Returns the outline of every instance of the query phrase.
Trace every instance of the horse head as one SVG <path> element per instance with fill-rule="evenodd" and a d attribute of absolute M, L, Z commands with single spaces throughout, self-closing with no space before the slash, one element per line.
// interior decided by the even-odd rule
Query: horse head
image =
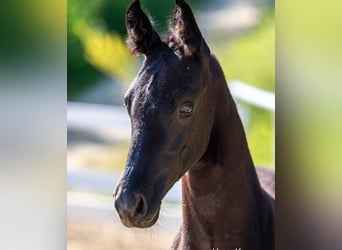
<path fill-rule="evenodd" d="M 214 101 L 211 94 L 210 84 L 211 80 L 209 64 L 210 56 L 210 51 L 197 25 L 190 7 L 182 0 L 177 0 L 169 34 L 163 41 L 158 35 L 146 14 L 141 9 L 140 2 L 136 0 L 129 7 L 126 14 L 126 22 L 128 37 L 128 44 L 132 55 L 144 55 L 144 61 L 139 72 L 133 81 L 125 95 L 125 103 L 131 122 L 131 141 L 126 165 L 114 194 L 115 200 L 115 207 L 124 225 L 128 227 L 151 227 L 158 219 L 161 201 L 170 188 L 191 168 L 199 161 L 207 149 L 214 118 Z"/>

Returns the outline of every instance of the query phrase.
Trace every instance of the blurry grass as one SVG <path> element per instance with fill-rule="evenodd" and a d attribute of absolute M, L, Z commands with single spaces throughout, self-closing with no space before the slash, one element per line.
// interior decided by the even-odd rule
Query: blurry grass
<path fill-rule="evenodd" d="M 140 231 L 125 228 L 122 225 L 113 223 L 113 221 L 109 219 L 109 223 L 90 222 L 85 220 L 75 220 L 69 218 L 67 228 L 67 242 L 69 250 L 83 250 L 87 249 L 96 250 L 103 250 L 114 249 L 123 250 L 127 249 L 134 250 L 146 249 L 153 250 L 168 249 L 176 235 L 176 232 L 160 231 L 155 232 L 150 230 Z"/>
<path fill-rule="evenodd" d="M 213 51 L 217 57 L 225 73 L 229 86 L 229 80 L 236 79 L 243 81 L 259 88 L 273 92 L 275 91 L 275 25 L 273 16 L 266 16 L 256 28 L 232 40 L 223 40 L 211 46 Z M 258 165 L 270 166 L 274 165 L 274 131 L 273 127 L 274 119 L 272 113 L 250 105 L 246 103 L 241 104 L 248 110 L 250 115 L 248 125 L 246 128 L 248 141 L 254 163 Z"/>
<path fill-rule="evenodd" d="M 123 141 L 115 144 L 107 145 L 83 144 L 78 145 L 68 149 L 68 167 L 73 167 L 71 166 L 80 167 L 94 168 L 108 170 L 117 172 L 121 172 L 125 165 L 128 151 L 129 143 L 128 141 Z"/>
<path fill-rule="evenodd" d="M 256 165 L 269 166 L 274 166 L 274 133 L 274 118 L 271 112 L 258 109 L 251 107 L 252 113 L 251 117 L 251 121 L 246 129 L 247 131 L 247 137 L 249 148 L 250 148 L 253 160 Z"/>
<path fill-rule="evenodd" d="M 258 27 L 238 37 L 231 41 L 223 40 L 213 45 L 213 50 L 219 61 L 225 73 L 227 79 L 239 79 L 260 88 L 271 91 L 275 91 L 275 25 L 273 17 L 265 17 Z"/>

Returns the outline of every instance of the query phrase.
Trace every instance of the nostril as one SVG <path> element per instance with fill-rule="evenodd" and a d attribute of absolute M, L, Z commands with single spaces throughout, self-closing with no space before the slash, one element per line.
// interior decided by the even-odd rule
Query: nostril
<path fill-rule="evenodd" d="M 139 195 L 137 198 L 137 200 L 135 212 L 135 216 L 142 216 L 146 213 L 146 209 L 145 202 L 143 197 Z"/>

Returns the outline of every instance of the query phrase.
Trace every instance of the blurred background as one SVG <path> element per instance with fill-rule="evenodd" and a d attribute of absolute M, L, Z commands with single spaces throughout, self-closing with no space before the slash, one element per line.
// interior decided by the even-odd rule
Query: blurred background
<path fill-rule="evenodd" d="M 131 57 L 125 43 L 126 32 L 125 23 L 125 11 L 131 1 L 125 0 L 69 0 L 67 8 L 67 68 L 67 97 L 68 101 L 67 110 L 68 136 L 67 161 L 68 249 L 168 249 L 178 230 L 181 220 L 180 200 L 182 194 L 178 182 L 164 199 L 160 218 L 156 226 L 148 230 L 126 229 L 121 223 L 113 208 L 112 193 L 125 163 L 129 144 L 130 128 L 129 118 L 123 106 L 123 96 L 128 86 L 135 76 L 142 59 Z M 201 30 L 212 51 L 218 58 L 225 73 L 228 85 L 238 105 L 239 111 L 245 127 L 252 156 L 256 165 L 274 167 L 274 135 L 275 47 L 274 0 L 217 0 L 213 1 L 197 0 L 188 0 L 193 10 Z M 161 35 L 167 33 L 167 23 L 174 10 L 174 0 L 157 1 L 149 0 L 141 0 L 143 8 L 153 18 L 157 30 Z"/>

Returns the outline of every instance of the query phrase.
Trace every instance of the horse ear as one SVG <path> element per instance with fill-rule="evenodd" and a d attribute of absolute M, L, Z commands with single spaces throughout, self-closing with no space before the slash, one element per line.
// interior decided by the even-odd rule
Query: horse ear
<path fill-rule="evenodd" d="M 189 5 L 183 0 L 176 0 L 176 7 L 175 12 L 173 18 L 173 34 L 180 40 L 182 47 L 183 45 L 184 52 L 186 56 L 190 56 L 197 53 L 201 51 L 206 54 L 210 54 L 208 46 L 203 38 L 198 26 L 196 22 L 192 11 Z"/>
<path fill-rule="evenodd" d="M 151 54 L 158 48 L 159 48 L 162 43 L 160 37 L 154 29 L 149 19 L 146 15 L 141 8 L 139 0 L 135 0 L 128 8 L 126 14 L 126 24 L 128 36 L 127 42 L 130 50 L 133 55 L 138 55 L 143 54 L 147 56 Z"/>

